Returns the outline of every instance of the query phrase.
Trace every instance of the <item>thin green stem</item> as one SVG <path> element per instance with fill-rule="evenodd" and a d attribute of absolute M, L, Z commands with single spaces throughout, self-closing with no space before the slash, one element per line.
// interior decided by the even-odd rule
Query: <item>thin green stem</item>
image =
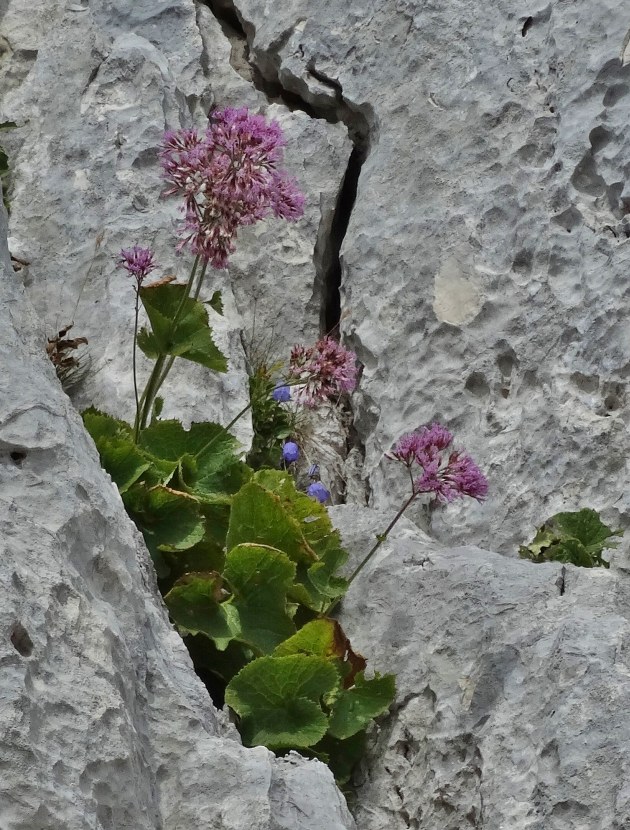
<path fill-rule="evenodd" d="M 168 358 L 168 359 L 157 385 L 156 395 L 160 389 L 172 367 L 177 356 L 173 355 Z M 196 289 L 193 297 L 194 301 L 198 299 L 201 287 L 207 270 L 208 265 L 207 261 L 205 261 L 199 276 Z"/>
<path fill-rule="evenodd" d="M 165 370 L 166 355 L 162 354 L 157 358 L 142 397 L 143 402 L 142 411 L 137 432 L 145 428 L 150 416 L 156 396 L 167 375 L 174 361 L 174 357 L 170 358 L 168 365 Z M 173 331 L 176 327 L 191 291 L 200 259 L 200 255 L 196 255 L 188 281 L 171 324 Z M 205 275 L 206 264 L 203 271 Z"/>
<path fill-rule="evenodd" d="M 371 559 L 388 537 L 388 535 L 418 494 L 413 490 L 411 495 L 403 504 L 383 533 L 376 535 L 376 542 L 365 557 L 350 576 L 347 582 L 347 587 L 351 586 L 350 585 Z M 339 597 L 330 604 L 324 614 L 330 614 L 343 597 Z"/>
<path fill-rule="evenodd" d="M 166 359 L 165 355 L 160 355 L 156 360 L 152 371 L 148 381 L 143 395 L 144 401 L 142 413 L 140 420 L 140 430 L 145 429 L 157 392 L 159 378 L 163 368 Z"/>
<path fill-rule="evenodd" d="M 200 292 L 206 273 L 208 266 L 208 261 L 206 260 L 203 265 L 200 273 L 195 292 L 192 299 L 196 300 L 198 299 Z"/>
<path fill-rule="evenodd" d="M 200 258 L 198 254 L 195 258 L 187 284 L 181 300 L 173 320 L 173 326 L 178 322 L 186 301 L 189 297 Z"/>
<path fill-rule="evenodd" d="M 138 391 L 137 378 L 137 363 L 136 359 L 137 351 L 137 341 L 139 310 L 139 292 L 140 284 L 137 282 L 135 294 L 135 307 L 134 330 L 133 344 L 132 363 L 134 391 L 136 407 L 136 411 L 134 423 L 134 440 L 137 444 L 139 429 L 140 403 Z"/>

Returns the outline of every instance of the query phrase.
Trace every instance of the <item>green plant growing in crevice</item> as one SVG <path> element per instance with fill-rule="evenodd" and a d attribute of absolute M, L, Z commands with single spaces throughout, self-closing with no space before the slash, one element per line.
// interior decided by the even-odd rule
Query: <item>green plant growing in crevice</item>
<path fill-rule="evenodd" d="M 299 416 L 296 409 L 291 409 L 284 405 L 290 398 L 289 386 L 279 386 L 277 378 L 284 365 L 279 361 L 269 365 L 261 361 L 250 368 L 249 379 L 249 391 L 253 433 L 252 446 L 247 459 L 249 464 L 254 467 L 278 467 L 282 460 L 282 442 L 296 433 L 299 429 Z"/>
<path fill-rule="evenodd" d="M 251 402 L 226 427 L 213 423 L 193 423 L 188 430 L 176 419 L 161 420 L 163 401 L 159 394 L 177 357 L 223 373 L 228 363 L 214 342 L 206 305 L 221 313 L 221 298 L 217 291 L 207 305 L 200 298 L 209 267 L 225 268 L 238 228 L 271 214 L 293 220 L 301 214 L 303 200 L 292 180 L 280 169 L 282 138 L 279 126 L 240 109 L 215 112 L 205 136 L 192 129 L 167 133 L 161 158 L 169 190 L 184 197 L 185 217 L 179 247 L 190 246 L 196 258 L 185 286 L 167 278 L 147 282 L 156 265 L 152 251 L 137 245 L 122 251 L 118 262 L 131 276 L 135 295 L 133 364 L 135 416 L 132 424 L 90 407 L 83 413 L 84 423 L 95 442 L 103 465 L 117 485 L 126 510 L 141 531 L 156 568 L 159 586 L 172 618 L 188 644 L 195 662 L 238 715 L 243 740 L 250 745 L 262 743 L 281 753 L 293 749 L 329 761 L 340 782 L 347 780 L 362 748 L 365 729 L 374 717 L 386 711 L 395 694 L 392 676 L 365 678 L 365 660 L 353 652 L 338 622 L 326 617 L 326 610 L 345 593 L 347 583 L 338 573 L 348 558 L 322 504 L 298 490 L 288 470 L 253 469 L 242 460 L 239 445 L 228 429 L 252 406 L 259 408 L 260 454 L 253 462 L 273 461 L 274 442 L 282 439 L 282 414 L 274 410 L 266 427 L 263 396 L 273 396 L 275 383 L 267 372 L 253 383 Z M 301 346 L 285 380 L 304 389 L 309 405 L 321 396 L 348 390 L 356 373 L 353 354 L 325 338 L 309 350 Z M 136 349 L 154 363 L 141 393 Z M 140 326 L 141 305 L 149 323 Z"/>
<path fill-rule="evenodd" d="M 412 488 L 397 514 L 347 580 L 341 574 L 348 558 L 323 504 L 330 496 L 313 468 L 307 493 L 297 489 L 290 469 L 299 453 L 292 414 L 283 407 L 294 386 L 296 401 L 308 408 L 353 391 L 357 378 L 356 356 L 331 337 L 322 337 L 312 346 L 295 345 L 286 366 L 259 364 L 250 375 L 250 402 L 225 426 L 210 422 L 194 423 L 186 430 L 177 419 L 162 420 L 162 389 L 177 358 L 200 364 L 211 371 L 226 372 L 228 362 L 214 342 L 208 308 L 222 314 L 221 295 L 216 291 L 207 303 L 200 299 L 209 268 L 225 268 L 239 228 L 271 215 L 292 220 L 301 215 L 303 199 L 294 182 L 279 167 L 283 142 L 279 126 L 244 110 L 215 111 L 205 136 L 192 129 L 166 133 L 161 159 L 169 193 L 183 196 L 185 218 L 178 248 L 190 247 L 195 257 L 186 285 L 167 277 L 148 283 L 149 275 L 157 268 L 152 251 L 137 245 L 121 251 L 119 262 L 133 280 L 134 300 L 133 370 L 135 414 L 132 424 L 91 407 L 83 413 L 84 422 L 131 518 L 141 531 L 156 568 L 159 586 L 171 617 L 188 646 L 196 666 L 219 703 L 224 699 L 235 713 L 245 745 L 263 744 L 278 752 L 296 750 L 329 763 L 339 783 L 347 782 L 364 748 L 366 731 L 373 719 L 386 712 L 396 693 L 392 675 L 366 677 L 366 659 L 354 652 L 347 636 L 331 613 L 412 502 L 423 494 L 444 504 L 466 495 L 482 500 L 488 491 L 486 479 L 468 455 L 452 448 L 453 435 L 438 423 L 401 437 L 389 456 L 404 465 Z M 251 409 L 256 434 L 248 465 L 230 428 Z M 141 393 L 137 348 L 154 363 Z M 149 322 L 140 326 L 141 305 Z"/>
<path fill-rule="evenodd" d="M 623 529 L 614 530 L 603 523 L 597 511 L 587 508 L 578 511 L 557 513 L 539 527 L 534 538 L 530 543 L 519 548 L 520 557 L 539 563 L 553 561 L 568 563 L 582 567 L 609 567 L 609 562 L 602 557 L 604 550 L 617 548 L 618 543 L 610 539 L 623 536 Z"/>

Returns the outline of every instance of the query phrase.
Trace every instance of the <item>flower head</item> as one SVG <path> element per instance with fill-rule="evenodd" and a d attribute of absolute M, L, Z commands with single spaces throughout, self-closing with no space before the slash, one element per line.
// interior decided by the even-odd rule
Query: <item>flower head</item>
<path fill-rule="evenodd" d="M 282 162 L 285 139 L 277 121 L 267 122 L 263 116 L 252 114 L 245 108 L 239 109 L 227 108 L 212 112 L 209 126 L 203 135 L 193 129 L 169 131 L 164 136 L 161 158 L 163 173 L 168 185 L 165 195 L 178 194 L 184 198 L 184 220 L 179 231 L 179 250 L 186 245 L 216 268 L 226 268 L 229 256 L 235 249 L 234 242 L 239 228 L 256 222 L 270 215 L 294 221 L 303 215 L 304 199 L 295 180 L 279 167 Z"/>
<path fill-rule="evenodd" d="M 317 341 L 313 347 L 307 348 L 301 345 L 293 346 L 289 363 L 289 376 L 304 383 L 297 396 L 309 407 L 315 407 L 317 403 L 354 391 L 357 381 L 357 367 L 355 354 L 330 337 L 324 337 Z"/>
<path fill-rule="evenodd" d="M 118 262 L 119 266 L 127 270 L 129 274 L 135 278 L 139 287 L 148 274 L 156 268 L 153 258 L 154 254 L 149 248 L 145 248 L 135 245 L 133 248 L 120 250 Z"/>
<path fill-rule="evenodd" d="M 297 443 L 290 441 L 288 441 L 283 444 L 282 449 L 282 453 L 284 461 L 288 463 L 292 463 L 298 460 L 300 453 Z"/>
<path fill-rule="evenodd" d="M 447 453 L 453 442 L 453 434 L 440 424 L 435 423 L 419 430 L 402 436 L 396 444 L 389 457 L 402 463 L 411 470 L 416 465 L 421 469 L 421 473 L 413 479 L 413 489 L 415 494 L 432 493 L 437 500 L 448 503 L 467 495 L 480 501 L 484 500 L 488 491 L 488 481 L 469 455 L 459 450 L 452 450 Z"/>
<path fill-rule="evenodd" d="M 288 402 L 291 398 L 291 394 L 289 385 L 280 385 L 275 387 L 272 393 L 272 398 L 277 402 Z"/>
<path fill-rule="evenodd" d="M 309 496 L 316 499 L 322 504 L 330 499 L 330 493 L 320 481 L 315 481 L 310 484 L 306 491 Z"/>
<path fill-rule="evenodd" d="M 390 457 L 403 462 L 408 466 L 414 463 L 422 465 L 424 460 L 428 460 L 436 453 L 449 447 L 453 440 L 453 435 L 443 426 L 434 422 L 430 427 L 426 426 L 415 432 L 403 435 L 398 441 L 391 453 Z"/>

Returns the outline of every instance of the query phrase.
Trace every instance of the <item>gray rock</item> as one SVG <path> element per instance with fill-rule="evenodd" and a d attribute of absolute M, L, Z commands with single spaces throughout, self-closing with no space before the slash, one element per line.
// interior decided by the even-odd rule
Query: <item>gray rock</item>
<path fill-rule="evenodd" d="M 390 715 L 381 720 L 359 780 L 355 817 L 362 830 L 407 830 L 461 830 L 467 826 L 490 830 L 568 830 L 572 828 L 625 828 L 630 826 L 630 792 L 625 782 L 630 756 L 630 729 L 626 715 L 630 702 L 630 593 L 627 572 L 517 561 L 472 546 L 444 548 L 403 519 L 374 559 L 356 579 L 341 606 L 340 619 L 354 647 L 366 656 L 371 669 L 397 674 L 397 698 Z M 351 506 L 333 508 L 333 515 L 356 564 L 391 517 Z"/>
<path fill-rule="evenodd" d="M 12 170 L 10 252 L 29 263 L 22 276 L 48 335 L 74 320 L 73 335 L 88 337 L 90 366 L 85 382 L 72 395 L 79 408 L 93 404 L 127 420 L 133 417 L 133 389 L 130 371 L 134 296 L 125 274 L 116 268 L 114 259 L 121 247 L 150 243 L 164 272 L 186 280 L 192 256 L 175 256 L 173 224 L 179 217 L 179 200 L 159 198 L 162 188 L 157 152 L 165 127 L 204 125 L 210 106 L 249 106 L 279 120 L 287 134 L 287 165 L 307 194 L 307 216 L 294 226 L 276 219 L 243 231 L 231 271 L 213 272 L 208 279 L 208 297 L 217 287 L 224 293 L 225 317 L 210 312 L 218 344 L 229 357 L 229 373 L 219 376 L 180 360 L 165 387 L 165 415 L 191 420 L 213 419 L 227 424 L 247 403 L 244 343 L 251 359 L 287 359 L 289 346 L 297 340 L 313 340 L 318 332 L 323 298 L 322 273 L 333 210 L 350 151 L 344 128 L 270 102 L 229 65 L 230 43 L 207 8 L 182 0 L 138 0 L 131 5 L 94 0 L 84 7 L 61 0 L 25 11 L 22 2 L 10 2 L 2 26 L 12 48 L 5 61 L 6 87 L 0 121 L 14 121 L 18 127 L 3 132 L 2 143 L 8 150 Z M 246 416 L 236 428 L 245 445 L 252 432 Z M 143 382 L 150 365 L 140 354 L 140 375 Z"/>
<path fill-rule="evenodd" d="M 451 512 L 447 524 L 437 516 L 433 527 L 445 541 L 478 543 L 509 552 L 551 513 L 586 505 L 609 509 L 611 521 L 624 523 L 630 515 L 627 373 L 630 360 L 624 294 L 630 257 L 627 168 L 630 151 L 630 68 L 627 29 L 619 0 L 516 7 L 506 0 L 480 7 L 469 0 L 427 4 L 410 0 L 384 0 L 345 4 L 324 0 L 294 0 L 280 4 L 261 0 L 231 0 L 249 37 L 251 54 L 262 72 L 322 110 L 335 110 L 357 129 L 367 129 L 368 156 L 360 175 L 357 198 L 342 249 L 342 331 L 366 367 L 354 403 L 357 429 L 367 451 L 365 470 L 375 506 L 393 506 L 398 500 L 396 471 L 382 456 L 401 433 L 438 418 L 448 424 L 489 474 L 492 496 L 483 510 L 464 507 Z"/>
<path fill-rule="evenodd" d="M 521 11 L 505 0 L 489 5 L 388 0 L 341 4 L 325 0 L 211 0 L 215 14 L 186 0 L 34 0 L 1 3 L 0 122 L 17 122 L 0 136 L 10 158 L 12 184 L 11 253 L 30 263 L 20 272 L 40 323 L 11 280 L 2 283 L 0 350 L 11 362 L 2 397 L 0 491 L 5 502 L 0 578 L 9 601 L 0 611 L 8 679 L 3 685 L 1 820 L 13 827 L 332 827 L 350 826 L 345 808 L 322 766 L 243 749 L 209 703 L 160 607 L 145 555 L 76 418 L 41 355 L 46 336 L 74 320 L 73 335 L 89 337 L 90 372 L 73 399 L 131 418 L 131 293 L 112 258 L 123 245 L 151 242 L 165 270 L 185 277 L 187 263 L 173 255 L 174 202 L 156 200 L 160 187 L 156 151 L 165 125 L 202 123 L 210 105 L 249 105 L 280 118 L 288 136 L 287 162 L 304 184 L 309 208 L 300 225 L 269 223 L 244 231 L 230 273 L 216 273 L 210 287 L 224 291 L 226 317 L 213 316 L 218 342 L 231 358 L 227 376 L 180 366 L 168 389 L 166 414 L 228 422 L 247 400 L 245 349 L 283 356 L 293 339 L 313 339 L 335 305 L 337 248 L 350 220 L 341 251 L 340 331 L 365 366 L 353 404 L 358 442 L 341 474 L 345 437 L 332 418 L 320 428 L 328 477 L 361 504 L 360 461 L 376 516 L 363 520 L 354 509 L 339 512 L 350 539 L 360 531 L 363 550 L 403 498 L 407 483 L 384 455 L 399 434 L 435 419 L 447 423 L 490 476 L 491 494 L 485 506 L 463 505 L 432 514 L 433 531 L 447 544 L 474 543 L 510 553 L 551 513 L 588 504 L 622 526 L 630 515 L 627 381 L 630 358 L 625 302 L 630 236 L 627 165 L 630 154 L 630 47 L 619 0 L 534 5 Z M 510 561 L 476 547 L 442 548 L 407 522 L 353 587 L 342 612 L 349 635 L 376 668 L 399 674 L 398 708 L 378 733 L 358 796 L 362 828 L 541 828 L 627 827 L 628 703 L 626 571 L 588 572 Z M 352 209 L 352 180 L 361 164 L 356 203 Z M 429 514 L 418 508 L 413 521 L 428 527 Z M 244 418 L 238 436 L 247 444 L 251 429 Z"/>
<path fill-rule="evenodd" d="M 161 602 L 146 548 L 125 512 L 117 490 L 100 467 L 98 455 L 45 355 L 35 315 L 19 285 L 8 258 L 5 219 L 0 215 L 0 354 L 4 370 L 0 375 L 0 659 L 2 670 L 0 689 L 0 825 L 3 830 L 75 830 L 118 828 L 122 830 L 186 830 L 190 828 L 287 830 L 354 827 L 344 801 L 325 765 L 294 756 L 278 760 L 265 748 L 246 749 L 223 714 L 214 709 Z"/>

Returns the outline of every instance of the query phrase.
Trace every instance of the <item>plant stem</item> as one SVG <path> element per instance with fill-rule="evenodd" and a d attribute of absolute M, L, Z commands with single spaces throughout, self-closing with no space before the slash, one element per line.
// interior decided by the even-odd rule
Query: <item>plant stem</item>
<path fill-rule="evenodd" d="M 157 386 L 158 380 L 166 359 L 164 355 L 160 355 L 156 360 L 143 395 L 144 401 L 143 408 L 140 420 L 139 430 L 145 429 L 157 392 Z"/>
<path fill-rule="evenodd" d="M 137 433 L 146 427 L 156 395 L 167 376 L 175 358 L 171 358 L 168 366 L 164 369 L 166 361 L 166 354 L 161 354 L 156 360 L 142 397 L 143 403 L 142 412 L 137 429 Z M 175 329 L 190 293 L 199 262 L 200 256 L 196 255 L 188 281 L 176 312 L 170 326 Z M 202 271 L 202 278 L 205 273 L 207 262 Z"/>
<path fill-rule="evenodd" d="M 136 408 L 136 413 L 134 423 L 134 440 L 137 444 L 139 427 L 140 403 L 138 392 L 137 377 L 137 364 L 136 360 L 137 346 L 138 321 L 139 315 L 139 294 L 140 284 L 137 282 L 135 296 L 135 312 L 134 327 L 133 348 L 132 359 L 133 379 Z"/>
<path fill-rule="evenodd" d="M 173 327 L 178 322 L 182 311 L 189 296 L 193 283 L 196 271 L 199 263 L 200 257 L 198 254 L 195 258 L 188 281 L 186 285 L 186 289 L 183 294 L 175 315 L 173 319 Z M 203 272 L 205 275 L 205 266 Z"/>
<path fill-rule="evenodd" d="M 161 376 L 158 382 L 156 392 L 160 389 L 172 367 L 173 364 L 176 359 L 176 355 L 171 355 L 167 361 Z M 202 267 L 193 299 L 197 301 L 199 294 L 207 269 L 208 265 L 207 260 Z M 196 269 L 196 263 L 194 267 Z"/>
<path fill-rule="evenodd" d="M 354 580 L 386 540 L 390 532 L 419 493 L 412 491 L 411 495 L 403 504 L 383 533 L 376 535 L 376 542 L 365 557 L 351 575 L 347 581 L 348 588 Z M 324 613 L 328 616 L 331 612 L 341 600 L 343 597 L 339 597 L 330 604 Z"/>
<path fill-rule="evenodd" d="M 200 273 L 193 299 L 196 300 L 198 299 L 200 291 L 208 266 L 208 261 L 206 260 L 203 265 Z"/>

